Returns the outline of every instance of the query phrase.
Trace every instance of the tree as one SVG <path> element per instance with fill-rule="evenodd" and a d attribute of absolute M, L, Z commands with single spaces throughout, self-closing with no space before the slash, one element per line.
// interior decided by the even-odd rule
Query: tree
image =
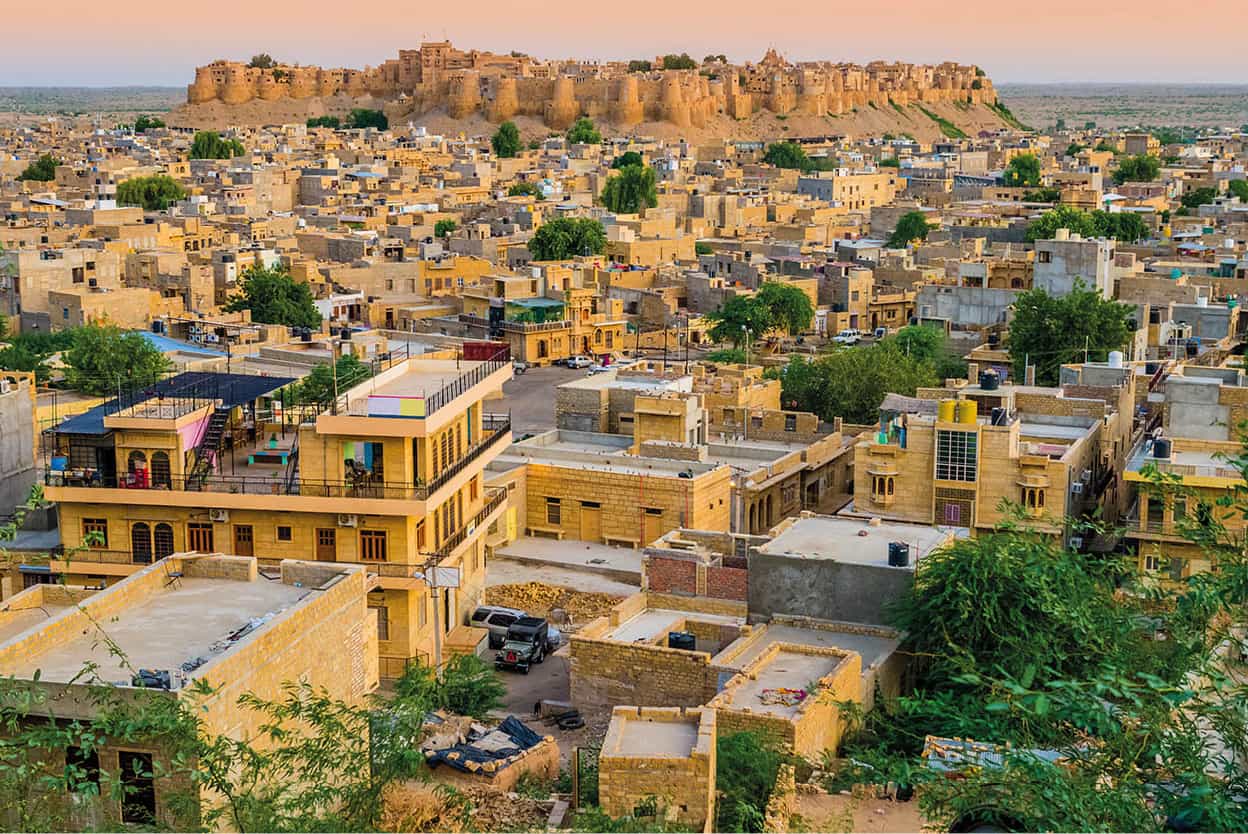
<path fill-rule="evenodd" d="M 785 141 L 770 144 L 766 150 L 763 161 L 776 167 L 786 169 L 808 170 L 811 165 L 809 158 L 802 147 L 795 142 Z"/>
<path fill-rule="evenodd" d="M 191 159 L 227 159 L 245 154 L 245 150 L 241 142 L 235 139 L 224 139 L 217 133 L 213 131 L 200 131 L 195 134 L 190 153 Z"/>
<path fill-rule="evenodd" d="M 499 127 L 491 139 L 492 150 L 499 158 L 515 158 L 523 146 L 518 129 L 513 121 L 505 121 Z"/>
<path fill-rule="evenodd" d="M 171 368 L 171 364 L 160 350 L 140 333 L 124 331 L 114 325 L 88 325 L 74 331 L 73 346 L 62 355 L 66 366 L 65 378 L 69 386 L 81 392 L 95 395 L 116 394 L 118 390 L 153 384 L 162 378 Z"/>
<path fill-rule="evenodd" d="M 163 120 L 153 116 L 141 115 L 137 117 L 133 130 L 137 134 L 141 134 L 150 129 L 158 129 L 166 126 Z"/>
<path fill-rule="evenodd" d="M 60 160 L 49 154 L 44 154 L 31 164 L 16 178 L 20 181 L 31 181 L 48 182 L 54 180 L 56 167 L 61 164 Z"/>
<path fill-rule="evenodd" d="M 180 184 L 168 175 L 158 174 L 134 178 L 121 182 L 117 187 L 117 202 L 122 205 L 141 206 L 147 211 L 164 211 L 175 202 L 184 198 L 187 194 Z"/>
<path fill-rule="evenodd" d="M 879 167 L 900 168 L 900 161 L 895 157 L 889 157 L 878 160 L 877 165 Z"/>
<path fill-rule="evenodd" d="M 631 214 L 638 213 L 642 207 L 651 208 L 657 206 L 656 178 L 654 169 L 647 166 L 632 165 L 619 169 L 618 173 L 608 178 L 600 196 L 601 203 L 614 213 Z"/>
<path fill-rule="evenodd" d="M 776 322 L 769 307 L 756 296 L 733 295 L 719 309 L 708 314 L 707 318 L 714 322 L 708 334 L 712 340 L 719 343 L 730 342 L 735 350 L 747 342 L 747 332 L 750 339 L 756 341 L 776 326 Z"/>
<path fill-rule="evenodd" d="M 238 293 L 229 299 L 223 309 L 229 312 L 250 310 L 252 322 L 303 327 L 319 328 L 322 317 L 315 307 L 311 290 L 307 284 L 295 281 L 284 266 L 278 265 L 271 267 L 254 265 L 243 274 Z"/>
<path fill-rule="evenodd" d="M 46 362 L 46 357 L 35 352 L 25 345 L 18 343 L 0 347 L 0 370 L 34 372 L 38 384 L 44 384 L 50 377 L 50 369 Z M 2 338 L 2 331 L 0 331 L 0 338 Z"/>
<path fill-rule="evenodd" d="M 1060 206 L 1045 212 L 1038 218 L 1029 224 L 1026 234 L 1027 241 L 1046 240 L 1054 238 L 1057 230 L 1064 228 L 1075 234 L 1090 237 L 1095 236 L 1096 229 L 1089 213 L 1066 206 Z"/>
<path fill-rule="evenodd" d="M 1237 198 L 1243 202 L 1248 203 L 1248 180 L 1239 179 L 1228 181 L 1228 193 Z"/>
<path fill-rule="evenodd" d="M 781 328 L 791 335 L 803 332 L 809 328 L 814 317 L 814 307 L 807 294 L 794 285 L 772 281 L 766 281 L 756 294 L 757 300 L 767 308 L 775 327 Z"/>
<path fill-rule="evenodd" d="M 1065 156 L 1074 157 L 1086 149 L 1087 146 L 1075 142 L 1071 142 L 1066 149 L 1064 154 Z"/>
<path fill-rule="evenodd" d="M 1060 201 L 1061 193 L 1059 188 L 1051 187 L 1043 187 L 1031 191 L 1025 192 L 1022 198 L 1024 202 L 1033 202 L 1054 203 Z"/>
<path fill-rule="evenodd" d="M 510 186 L 508 193 L 508 197 L 530 196 L 541 200 L 541 192 L 537 185 L 531 182 L 525 181 L 519 181 Z"/>
<path fill-rule="evenodd" d="M 248 65 L 253 68 L 268 69 L 272 68 L 275 64 L 273 59 L 268 53 L 260 53 L 252 57 Z"/>
<path fill-rule="evenodd" d="M 695 255 L 708 255 L 713 254 L 714 250 L 713 246 L 709 243 L 701 241 L 695 241 Z"/>
<path fill-rule="evenodd" d="M 341 126 L 341 120 L 335 116 L 324 115 L 322 116 L 309 118 L 306 123 L 307 127 L 312 128 L 317 128 L 321 127 L 333 129 L 339 129 Z"/>
<path fill-rule="evenodd" d="M 1133 212 L 1109 212 L 1099 210 L 1092 212 L 1092 217 L 1098 236 L 1114 238 L 1119 241 L 1132 243 L 1147 238 L 1150 233 L 1147 225 L 1140 215 Z"/>
<path fill-rule="evenodd" d="M 1034 289 L 1021 293 L 1014 305 L 1014 316 L 1009 332 L 1008 342 L 1016 378 L 1022 379 L 1027 361 L 1035 365 L 1037 385 L 1057 385 L 1061 364 L 1081 360 L 1085 354 L 1090 360 L 1105 361 L 1110 351 L 1120 349 L 1129 339 L 1128 319 L 1132 310 L 1130 306 L 1102 298 L 1099 293 L 1077 281 L 1075 288 L 1065 296 L 1052 296 L 1042 289 Z"/>
<path fill-rule="evenodd" d="M 1201 205 L 1212 203 L 1217 197 L 1217 191 L 1211 187 L 1202 187 L 1186 193 L 1182 196 L 1181 201 L 1182 206 L 1187 209 L 1192 210 L 1197 208 Z"/>
<path fill-rule="evenodd" d="M 612 159 L 611 168 L 615 169 L 619 169 L 631 166 L 643 166 L 645 163 L 643 158 L 639 152 L 629 150 Z"/>
<path fill-rule="evenodd" d="M 1161 161 L 1157 156 L 1142 154 L 1133 156 L 1128 156 L 1119 160 L 1117 168 L 1113 173 L 1113 179 L 1116 184 L 1120 185 L 1127 182 L 1150 182 L 1156 179 L 1160 171 Z"/>
<path fill-rule="evenodd" d="M 388 119 L 383 111 L 363 108 L 355 108 L 350 111 L 347 123 L 348 127 L 356 129 L 375 128 L 379 130 L 388 130 Z"/>
<path fill-rule="evenodd" d="M 535 260 L 540 261 L 562 260 L 578 256 L 584 256 L 603 253 L 606 245 L 605 230 L 599 221 L 588 218 L 556 218 L 540 226 L 526 245 Z"/>
<path fill-rule="evenodd" d="M 891 392 L 912 396 L 919 387 L 931 387 L 940 382 L 930 364 L 905 355 L 892 340 L 887 340 L 875 345 L 838 349 L 811 362 L 797 356 L 778 373 L 768 370 L 782 381 L 782 402 L 784 407 L 813 412 L 828 422 L 839 416 L 849 423 L 868 424 L 878 422 L 879 408 L 886 394 Z"/>
<path fill-rule="evenodd" d="M 362 362 L 353 355 L 345 354 L 337 359 L 334 367 L 327 362 L 317 364 L 306 376 L 290 385 L 290 402 L 297 405 L 313 405 L 325 407 L 334 401 L 339 394 L 371 377 L 375 371 L 371 366 Z"/>
<path fill-rule="evenodd" d="M 903 248 L 913 241 L 917 240 L 922 241 L 926 239 L 930 230 L 938 227 L 927 222 L 925 212 L 915 210 L 902 215 L 887 242 L 889 248 Z"/>
<path fill-rule="evenodd" d="M 586 117 L 582 117 L 577 119 L 567 133 L 567 141 L 571 144 L 585 144 L 592 145 L 601 144 L 602 138 L 600 133 L 595 126 L 592 120 Z"/>
<path fill-rule="evenodd" d="M 1013 157 L 1008 164 L 1003 173 L 1003 179 L 1006 186 L 1035 188 L 1041 185 L 1041 167 L 1039 159 L 1034 154 L 1024 153 Z"/>
<path fill-rule="evenodd" d="M 662 61 L 664 70 L 681 70 L 696 69 L 698 65 L 697 61 L 692 58 L 686 53 L 681 53 L 680 55 L 670 54 L 663 57 Z"/>
<path fill-rule="evenodd" d="M 709 352 L 705 356 L 705 361 L 718 364 L 744 364 L 747 359 L 745 351 L 738 348 L 720 349 Z"/>
<path fill-rule="evenodd" d="M 628 64 L 628 72 L 648 72 L 652 70 L 652 63 L 647 60 L 631 60 Z"/>
<path fill-rule="evenodd" d="M 716 742 L 716 785 L 719 796 L 715 804 L 716 814 L 714 830 L 724 832 L 761 832 L 765 830 L 765 812 L 781 766 L 793 759 L 779 751 L 771 739 L 753 732 L 738 732 L 719 736 Z"/>
<path fill-rule="evenodd" d="M 908 357 L 931 366 L 938 379 L 965 378 L 968 364 L 955 352 L 950 348 L 949 341 L 942 329 L 935 326 L 919 324 L 902 327 L 893 335 L 887 338 L 895 345 L 897 349 Z"/>
<path fill-rule="evenodd" d="M 436 222 L 434 228 L 434 235 L 438 238 L 446 238 L 457 229 L 457 223 L 454 219 L 444 218 Z"/>

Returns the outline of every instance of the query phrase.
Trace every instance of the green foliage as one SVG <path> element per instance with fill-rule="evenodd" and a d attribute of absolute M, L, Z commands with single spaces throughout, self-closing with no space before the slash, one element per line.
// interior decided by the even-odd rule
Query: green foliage
<path fill-rule="evenodd" d="M 341 121 L 337 116 L 324 115 L 324 116 L 309 118 L 306 122 L 306 126 L 310 128 L 323 128 L 338 129 L 342 126 Z"/>
<path fill-rule="evenodd" d="M 389 127 L 388 119 L 382 111 L 373 109 L 361 108 L 355 108 L 350 111 L 346 124 L 348 128 L 357 129 L 373 128 L 385 131 Z"/>
<path fill-rule="evenodd" d="M 620 169 L 632 166 L 643 166 L 645 163 L 643 157 L 639 152 L 630 150 L 623 153 L 613 159 L 611 165 L 611 169 Z"/>
<path fill-rule="evenodd" d="M 1058 298 L 1038 288 L 1022 293 L 1014 304 L 1014 318 L 1010 328 L 1008 340 L 1016 378 L 1022 379 L 1027 359 L 1036 366 L 1036 382 L 1040 385 L 1057 385 L 1061 364 L 1081 360 L 1086 349 L 1089 360 L 1105 361 L 1110 351 L 1120 349 L 1129 340 L 1128 319 L 1132 311 L 1130 306 L 1102 298 L 1099 293 L 1078 282 L 1071 293 Z"/>
<path fill-rule="evenodd" d="M 1061 192 L 1059 188 L 1051 187 L 1043 187 L 1037 189 L 1025 192 L 1022 197 L 1024 202 L 1032 202 L 1055 203 L 1059 201 L 1061 197 Z"/>
<path fill-rule="evenodd" d="M 967 138 L 967 134 L 947 119 L 936 114 L 920 105 L 916 105 L 920 111 L 924 113 L 928 118 L 937 123 L 943 135 L 947 138 L 960 139 Z"/>
<path fill-rule="evenodd" d="M 195 134 L 190 153 L 191 159 L 227 159 L 245 154 L 245 150 L 241 142 L 235 139 L 224 139 L 217 133 L 213 131 L 200 131 Z"/>
<path fill-rule="evenodd" d="M 136 134 L 141 134 L 150 129 L 158 129 L 166 126 L 162 119 L 153 116 L 139 115 L 136 120 L 133 129 Z"/>
<path fill-rule="evenodd" d="M 952 348 L 943 330 L 935 326 L 919 324 L 902 327 L 884 341 L 891 341 L 897 349 L 908 357 L 931 366 L 938 379 L 965 378 L 968 364 Z"/>
<path fill-rule="evenodd" d="M 711 244 L 697 240 L 695 243 L 695 255 L 708 255 L 713 254 L 714 250 Z"/>
<path fill-rule="evenodd" d="M 789 760 L 768 738 L 753 732 L 739 732 L 721 736 L 716 741 L 716 783 L 717 791 L 715 831 L 724 832 L 762 832 L 765 812 L 781 765 Z"/>
<path fill-rule="evenodd" d="M 900 168 L 900 161 L 895 157 L 887 157 L 889 158 L 880 159 L 877 163 L 878 167 L 883 167 Z"/>
<path fill-rule="evenodd" d="M 44 384 L 50 377 L 50 369 L 46 362 L 46 356 L 35 352 L 25 345 L 18 343 L 0 346 L 0 370 L 34 372 L 38 384 Z"/>
<path fill-rule="evenodd" d="M 289 388 L 288 403 L 299 405 L 314 405 L 325 409 L 335 400 L 337 395 L 372 376 L 374 372 L 372 366 L 362 362 L 353 355 L 345 354 L 336 360 L 336 369 L 327 362 L 318 364 L 303 378 L 291 384 Z"/>
<path fill-rule="evenodd" d="M 1119 152 L 1117 147 L 1102 139 L 1097 144 L 1094 149 L 1097 152 L 1106 152 L 1117 155 Z"/>
<path fill-rule="evenodd" d="M 1228 181 L 1228 194 L 1239 199 L 1243 202 L 1248 203 L 1248 180 L 1238 179 Z"/>
<path fill-rule="evenodd" d="M 1138 214 L 1126 212 L 1114 213 L 1097 210 L 1090 213 L 1067 206 L 1058 206 L 1042 215 L 1028 226 L 1026 237 L 1029 242 L 1052 239 L 1058 229 L 1067 228 L 1071 233 L 1089 237 L 1110 237 L 1125 242 L 1133 242 L 1146 238 L 1149 232 L 1147 226 Z"/>
<path fill-rule="evenodd" d="M 1087 148 L 1088 146 L 1073 142 L 1067 146 L 1064 154 L 1065 156 L 1074 157 Z"/>
<path fill-rule="evenodd" d="M 307 284 L 295 281 L 284 266 L 263 267 L 258 265 L 250 268 L 243 274 L 238 293 L 229 299 L 223 309 L 228 312 L 251 310 L 251 320 L 260 323 L 319 328 L 322 318 L 315 307 L 311 290 Z"/>
<path fill-rule="evenodd" d="M 1020 121 L 1003 102 L 999 100 L 987 105 L 994 113 L 1010 126 L 1019 131 L 1024 132 L 1029 132 L 1033 129 Z"/>
<path fill-rule="evenodd" d="M 767 372 L 782 380 L 782 400 L 784 407 L 813 412 L 827 422 L 839 416 L 849 423 L 868 424 L 879 421 L 879 407 L 888 392 L 912 396 L 918 388 L 936 385 L 939 381 L 932 365 L 917 358 L 907 356 L 894 340 L 885 340 L 875 345 L 841 348 L 811 361 L 796 356 L 779 373 Z"/>
<path fill-rule="evenodd" d="M 562 260 L 578 256 L 600 254 L 604 251 L 606 244 L 605 230 L 599 221 L 588 218 L 556 218 L 540 226 L 526 245 L 535 260 L 540 261 Z"/>
<path fill-rule="evenodd" d="M 1002 174 L 1005 185 L 1013 187 L 1025 187 L 1032 188 L 1039 187 L 1041 183 L 1041 168 L 1039 159 L 1033 154 L 1028 153 L 1018 155 L 1012 158 Z"/>
<path fill-rule="evenodd" d="M 628 64 L 628 72 L 648 72 L 652 70 L 652 62 L 648 60 L 631 60 Z"/>
<path fill-rule="evenodd" d="M 440 220 L 436 221 L 434 228 L 434 235 L 438 238 L 446 238 L 458 228 L 457 223 L 454 219 L 445 218 Z"/>
<path fill-rule="evenodd" d="M 1147 238 L 1150 233 L 1147 225 L 1139 214 L 1132 212 L 1120 212 L 1114 213 L 1096 210 L 1092 214 L 1097 236 L 1113 238 L 1119 241 L 1131 243 Z"/>
<path fill-rule="evenodd" d="M 774 327 L 781 329 L 792 335 L 808 330 L 814 317 L 814 307 L 807 294 L 794 285 L 775 281 L 767 281 L 759 289 L 755 296 L 755 300 L 766 308 Z"/>
<path fill-rule="evenodd" d="M 891 248 L 903 248 L 916 240 L 922 241 L 926 239 L 929 232 L 938 227 L 927 222 L 925 212 L 914 210 L 902 215 L 887 242 L 887 246 Z"/>
<path fill-rule="evenodd" d="M 159 380 L 171 369 L 171 365 L 160 350 L 139 333 L 124 331 L 113 325 L 89 325 L 75 330 L 72 346 L 62 354 L 66 367 L 65 377 L 69 386 L 81 392 L 94 395 L 115 394 L 120 390 L 151 384 Z"/>
<path fill-rule="evenodd" d="M 508 197 L 529 196 L 541 199 L 541 192 L 537 185 L 531 182 L 525 181 L 515 182 L 508 191 Z"/>
<path fill-rule="evenodd" d="M 20 181 L 29 181 L 48 182 L 54 180 L 56 167 L 61 164 L 60 160 L 49 154 L 44 154 L 31 164 L 16 178 Z"/>
<path fill-rule="evenodd" d="M 785 141 L 771 144 L 767 147 L 763 161 L 776 167 L 786 169 L 809 170 L 812 164 L 809 158 L 802 147 L 795 142 Z"/>
<path fill-rule="evenodd" d="M 662 60 L 662 68 L 665 70 L 683 70 L 696 69 L 698 65 L 697 61 L 689 56 L 686 52 L 679 55 L 669 54 L 664 56 Z"/>
<path fill-rule="evenodd" d="M 728 64 L 728 59 L 726 55 L 721 53 L 722 54 L 709 54 L 703 58 L 703 63 L 706 64 L 715 63 Z"/>
<path fill-rule="evenodd" d="M 705 357 L 706 361 L 719 364 L 745 364 L 747 357 L 745 351 L 741 349 L 734 348 L 732 349 L 721 349 L 710 352 Z"/>
<path fill-rule="evenodd" d="M 504 121 L 491 138 L 491 145 L 494 152 L 500 158 L 515 158 L 523 146 L 517 126 L 511 121 Z"/>
<path fill-rule="evenodd" d="M 1118 160 L 1118 165 L 1113 174 L 1114 182 L 1119 185 L 1129 182 L 1150 182 L 1157 179 L 1161 165 L 1161 161 L 1157 156 L 1142 154 L 1133 156 L 1128 156 Z"/>
<path fill-rule="evenodd" d="M 567 133 L 567 141 L 571 144 L 586 144 L 593 145 L 602 143 L 602 136 L 590 118 L 580 117 L 572 126 Z"/>
<path fill-rule="evenodd" d="M 410 665 L 396 683 L 395 692 L 400 698 L 429 704 L 431 709 L 442 709 L 454 714 L 483 719 L 495 711 L 502 709 L 506 687 L 494 669 L 475 655 L 456 655 L 444 664 L 441 677 L 436 676 L 432 668 L 418 664 Z"/>
<path fill-rule="evenodd" d="M 775 327 L 775 321 L 769 308 L 755 297 L 743 296 L 733 296 L 717 310 L 708 314 L 708 319 L 714 322 L 708 334 L 713 341 L 720 343 L 729 342 L 736 348 L 745 343 L 747 330 L 751 339 L 756 340 Z"/>
<path fill-rule="evenodd" d="M 638 213 L 642 207 L 651 208 L 657 206 L 656 174 L 653 168 L 636 165 L 629 165 L 619 169 L 618 173 L 608 178 L 599 197 L 603 205 L 614 213 L 631 214 Z"/>
<path fill-rule="evenodd" d="M 156 174 L 126 180 L 117 185 L 117 202 L 122 205 L 141 206 L 147 211 L 163 211 L 186 196 L 186 192 L 176 180 L 164 174 Z"/>
<path fill-rule="evenodd" d="M 275 63 L 272 57 L 266 53 L 260 53 L 251 58 L 248 66 L 253 68 L 268 69 L 272 68 Z"/>
<path fill-rule="evenodd" d="M 1186 193 L 1182 196 L 1181 201 L 1182 206 L 1187 209 L 1192 210 L 1197 208 L 1201 205 L 1212 203 L 1217 197 L 1217 191 L 1211 187 L 1202 187 Z"/>

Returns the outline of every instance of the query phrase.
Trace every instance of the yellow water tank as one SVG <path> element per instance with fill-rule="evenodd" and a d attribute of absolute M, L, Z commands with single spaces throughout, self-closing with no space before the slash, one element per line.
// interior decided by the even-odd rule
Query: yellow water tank
<path fill-rule="evenodd" d="M 957 402 L 957 422 L 964 424 L 974 424 L 977 422 L 978 410 L 977 402 L 973 400 L 962 400 Z"/>
<path fill-rule="evenodd" d="M 956 401 L 951 399 L 939 400 L 937 416 L 938 422 L 947 423 L 951 423 L 956 421 Z"/>

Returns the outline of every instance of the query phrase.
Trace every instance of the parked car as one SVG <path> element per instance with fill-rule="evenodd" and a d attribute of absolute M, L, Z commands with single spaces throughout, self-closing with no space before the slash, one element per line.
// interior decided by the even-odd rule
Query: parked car
<path fill-rule="evenodd" d="M 566 361 L 567 368 L 582 369 L 588 368 L 594 364 L 588 356 L 580 355 L 570 357 Z"/>
<path fill-rule="evenodd" d="M 614 365 L 610 366 L 604 365 L 600 363 L 594 363 L 589 367 L 588 372 L 589 375 L 593 375 L 606 372 L 615 367 Z"/>
<path fill-rule="evenodd" d="M 885 327 L 877 327 L 874 332 L 874 337 L 877 341 L 886 337 L 888 333 L 888 329 Z"/>
<path fill-rule="evenodd" d="M 551 642 L 549 623 L 544 619 L 526 616 L 518 619 L 508 628 L 505 641 L 495 656 L 495 668 L 500 669 L 514 669 L 526 674 L 533 665 L 540 664 L 555 647 Z"/>
<path fill-rule="evenodd" d="M 531 367 L 530 363 L 516 359 L 513 363 L 513 371 L 515 375 L 521 375 Z"/>
<path fill-rule="evenodd" d="M 852 345 L 858 343 L 862 337 L 861 331 L 854 329 L 846 329 L 839 332 L 833 339 L 834 343 L 845 345 Z"/>
<path fill-rule="evenodd" d="M 478 627 L 484 627 L 489 630 L 488 645 L 490 649 L 498 649 L 505 643 L 509 629 L 513 623 L 527 616 L 523 610 L 498 606 L 479 606 L 471 616 L 471 624 Z"/>

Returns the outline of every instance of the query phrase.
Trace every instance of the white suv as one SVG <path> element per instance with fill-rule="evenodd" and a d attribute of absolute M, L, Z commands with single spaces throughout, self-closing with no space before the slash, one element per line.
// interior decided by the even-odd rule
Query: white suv
<path fill-rule="evenodd" d="M 833 339 L 834 343 L 845 345 L 852 345 L 858 343 L 861 339 L 862 335 L 860 330 L 855 329 L 846 329 L 839 332 Z"/>
<path fill-rule="evenodd" d="M 588 357 L 583 355 L 571 356 L 567 361 L 567 367 L 575 369 L 583 369 L 588 368 L 594 364 L 592 360 Z"/>

